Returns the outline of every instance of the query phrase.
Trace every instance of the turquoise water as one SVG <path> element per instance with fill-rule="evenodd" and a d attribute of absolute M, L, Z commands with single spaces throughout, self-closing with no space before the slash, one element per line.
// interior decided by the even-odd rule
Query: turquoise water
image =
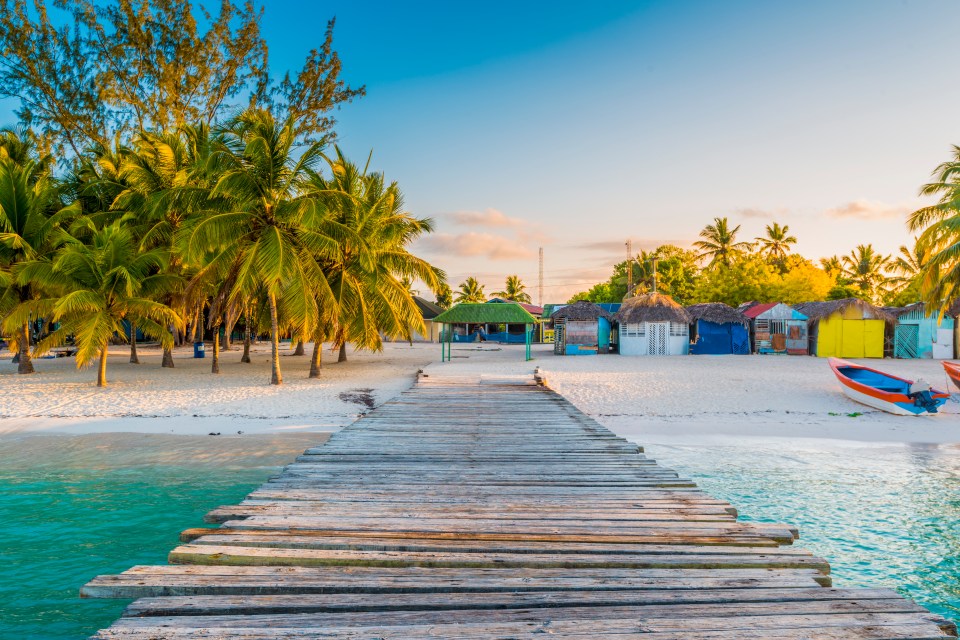
<path fill-rule="evenodd" d="M 800 526 L 803 545 L 831 561 L 836 586 L 891 586 L 944 616 L 960 620 L 960 449 L 952 447 L 868 445 L 820 441 L 724 440 L 706 447 L 683 444 L 647 444 L 648 454 L 696 479 L 706 490 L 737 505 L 744 519 L 786 522 Z M 163 563 L 184 528 L 202 525 L 202 515 L 217 505 L 235 503 L 264 480 L 276 467 L 240 463 L 144 465 L 127 450 L 98 461 L 86 444 L 82 450 L 62 451 L 57 445 L 21 453 L 14 469 L 10 447 L 0 455 L 0 638 L 81 639 L 114 621 L 127 603 L 123 601 L 78 599 L 79 587 L 96 574 L 120 572 L 135 564 Z M 166 460 L 177 457 L 176 447 L 164 445 Z"/>
<path fill-rule="evenodd" d="M 789 523 L 800 527 L 801 539 L 798 543 L 830 561 L 835 586 L 889 587 L 954 621 L 960 621 L 960 450 L 957 446 L 869 444 L 818 440 L 717 439 L 709 446 L 691 446 L 687 444 L 647 444 L 648 455 L 696 480 L 705 490 L 736 505 L 745 520 Z"/>
<path fill-rule="evenodd" d="M 41 638 L 49 640 L 74 640 L 86 637 L 118 618 L 128 601 L 108 600 L 80 600 L 78 594 L 79 587 L 97 574 L 120 572 L 135 564 L 165 563 L 167 554 L 178 542 L 178 532 L 191 526 L 203 526 L 202 515 L 218 505 L 234 503 L 265 480 L 273 469 L 158 466 L 133 468 L 56 470 L 46 466 L 36 470 L 4 469 L 0 460 L 0 595 L 0 638 Z"/>

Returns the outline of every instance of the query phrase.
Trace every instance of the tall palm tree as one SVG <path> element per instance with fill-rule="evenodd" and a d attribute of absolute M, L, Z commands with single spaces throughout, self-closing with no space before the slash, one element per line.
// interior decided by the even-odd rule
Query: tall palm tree
<path fill-rule="evenodd" d="M 892 256 L 885 256 L 875 251 L 871 244 L 866 245 L 859 245 L 848 255 L 842 257 L 842 275 L 852 284 L 858 287 L 863 295 L 871 300 L 875 300 L 877 295 L 887 282 L 887 272 L 892 265 Z"/>
<path fill-rule="evenodd" d="M 53 258 L 39 257 L 18 264 L 13 271 L 16 281 L 21 284 L 29 282 L 41 283 L 45 290 L 56 294 L 18 304 L 4 324 L 5 328 L 18 325 L 32 315 L 38 315 L 60 324 L 58 328 L 38 343 L 36 350 L 38 354 L 63 344 L 72 335 L 77 345 L 76 362 L 80 368 L 99 358 L 97 386 L 105 386 L 108 344 L 116 334 L 123 335 L 123 321 L 132 316 L 138 317 L 141 331 L 165 344 L 173 341 L 167 326 L 181 324 L 180 317 L 168 307 L 150 298 L 170 284 L 170 277 L 162 272 L 170 254 L 161 250 L 141 251 L 130 228 L 118 221 L 94 233 L 88 245 L 75 240 L 66 242 Z"/>
<path fill-rule="evenodd" d="M 511 275 L 506 278 L 504 290 L 496 292 L 492 295 L 515 302 L 531 303 L 531 297 L 526 291 L 526 286 L 519 277 L 518 275 Z"/>
<path fill-rule="evenodd" d="M 464 282 L 459 285 L 459 289 L 454 300 L 458 303 L 481 303 L 486 302 L 486 296 L 484 292 L 484 287 L 473 277 L 468 277 Z"/>
<path fill-rule="evenodd" d="M 31 149 L 29 138 L 19 139 L 8 131 L 0 146 L 4 151 L 0 152 L 0 318 L 17 306 L 35 298 L 42 293 L 42 284 L 36 281 L 15 279 L 12 271 L 18 264 L 50 254 L 63 239 L 63 228 L 77 211 L 76 207 L 62 207 L 58 187 L 46 168 L 50 161 L 38 157 Z M 41 317 L 23 317 L 18 327 L 7 327 L 15 336 L 19 374 L 34 373 L 30 350 L 31 333 L 30 322 Z"/>
<path fill-rule="evenodd" d="M 960 295 L 960 146 L 953 146 L 951 159 L 939 165 L 933 173 L 934 181 L 923 186 L 919 193 L 924 196 L 940 196 L 936 204 L 918 209 L 908 217 L 908 226 L 911 231 L 920 233 L 918 240 L 929 250 L 929 257 L 921 271 L 919 281 L 921 295 L 924 300 L 944 312 Z"/>
<path fill-rule="evenodd" d="M 438 287 L 443 277 L 442 272 L 409 252 L 408 245 L 419 236 L 432 230 L 432 220 L 416 218 L 404 211 L 402 194 L 396 183 L 387 184 L 382 173 L 368 173 L 346 159 L 338 147 L 335 156 L 326 158 L 332 174 L 329 180 L 317 175 L 313 182 L 319 196 L 324 199 L 335 220 L 348 235 L 342 235 L 340 244 L 323 263 L 334 299 L 332 333 L 335 345 L 340 349 L 339 362 L 346 359 L 345 345 L 349 340 L 359 348 L 379 350 L 382 345 L 382 335 L 411 339 L 413 331 L 424 332 L 422 316 L 414 301 L 410 285 L 416 278 L 433 288 Z M 319 335 L 315 340 L 315 354 L 319 354 Z"/>
<path fill-rule="evenodd" d="M 188 219 L 177 235 L 177 245 L 188 260 L 202 265 L 201 271 L 216 274 L 230 283 L 226 303 L 242 304 L 261 290 L 265 293 L 270 322 L 272 362 L 271 384 L 282 384 L 279 345 L 281 328 L 290 328 L 298 336 L 311 335 L 318 319 L 317 296 L 327 300 L 331 295 L 326 276 L 319 263 L 319 256 L 332 253 L 338 243 L 326 232 L 326 210 L 322 208 L 309 183 L 315 166 L 321 159 L 322 141 L 299 148 L 297 144 L 297 123 L 292 120 L 279 122 L 266 110 L 248 109 L 231 120 L 223 132 L 222 150 L 218 155 L 222 171 L 208 197 L 208 209 Z M 281 304 L 284 310 L 283 325 L 280 314 Z"/>
<path fill-rule="evenodd" d="M 757 237 L 756 240 L 760 247 L 760 253 L 769 260 L 777 264 L 782 264 L 786 257 L 791 250 L 791 246 L 797 242 L 797 237 L 789 235 L 789 226 L 775 222 L 771 225 L 766 225 L 765 229 L 766 233 L 765 236 Z"/>
<path fill-rule="evenodd" d="M 740 224 L 731 229 L 727 217 L 713 219 L 713 224 L 708 224 L 700 234 L 701 239 L 693 244 L 700 251 L 698 258 L 710 258 L 709 267 L 721 265 L 726 267 L 730 266 L 734 257 L 749 248 L 750 242 L 736 242 L 736 236 L 740 229 Z"/>

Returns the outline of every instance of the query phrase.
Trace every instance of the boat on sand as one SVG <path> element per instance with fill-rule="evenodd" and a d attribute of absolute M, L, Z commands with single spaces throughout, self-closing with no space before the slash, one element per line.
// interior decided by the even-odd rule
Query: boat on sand
<path fill-rule="evenodd" d="M 897 415 L 926 415 L 935 413 L 950 398 L 948 393 L 932 388 L 922 380 L 915 381 L 902 378 L 867 367 L 836 358 L 830 358 L 828 361 L 841 386 L 844 393 L 853 400 L 871 407 Z"/>
<path fill-rule="evenodd" d="M 943 361 L 942 365 L 948 377 L 957 388 L 960 389 L 960 364 L 953 362 Z"/>

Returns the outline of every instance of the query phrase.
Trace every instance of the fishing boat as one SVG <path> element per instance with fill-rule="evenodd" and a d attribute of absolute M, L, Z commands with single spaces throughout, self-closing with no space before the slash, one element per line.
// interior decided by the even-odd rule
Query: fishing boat
<path fill-rule="evenodd" d="M 960 388 L 960 364 L 957 363 L 944 361 L 942 365 L 948 377 L 959 390 Z"/>
<path fill-rule="evenodd" d="M 867 367 L 831 357 L 829 363 L 845 394 L 855 401 L 877 409 L 898 415 L 925 415 L 935 413 L 950 398 L 948 393 L 932 388 L 922 380 L 915 381 L 902 378 Z"/>

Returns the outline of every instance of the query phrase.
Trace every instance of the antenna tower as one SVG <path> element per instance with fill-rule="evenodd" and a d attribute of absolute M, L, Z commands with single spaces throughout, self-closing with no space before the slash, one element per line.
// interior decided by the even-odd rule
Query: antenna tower
<path fill-rule="evenodd" d="M 544 251 L 541 246 L 539 249 L 539 268 L 538 291 L 538 306 L 542 307 L 544 303 L 543 299 L 544 279 Z"/>

